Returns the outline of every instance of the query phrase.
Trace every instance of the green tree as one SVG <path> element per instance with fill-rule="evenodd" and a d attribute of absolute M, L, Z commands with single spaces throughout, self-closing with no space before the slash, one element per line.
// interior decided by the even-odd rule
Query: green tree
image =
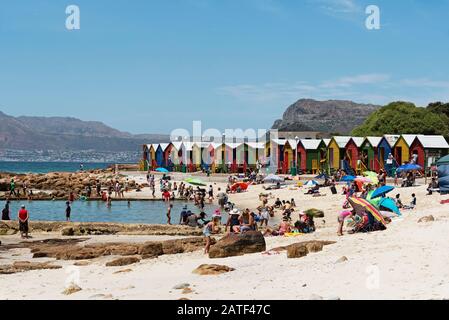
<path fill-rule="evenodd" d="M 356 128 L 352 131 L 352 135 L 357 136 L 367 136 L 371 135 L 380 136 L 386 134 L 425 134 L 430 135 L 434 134 L 449 135 L 449 121 L 446 115 L 433 112 L 425 108 L 417 107 L 412 103 L 399 101 L 393 102 L 385 106 L 371 114 L 362 125 Z"/>

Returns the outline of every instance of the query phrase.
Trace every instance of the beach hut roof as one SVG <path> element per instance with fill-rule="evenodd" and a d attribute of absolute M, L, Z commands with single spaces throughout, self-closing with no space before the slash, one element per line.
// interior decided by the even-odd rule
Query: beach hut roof
<path fill-rule="evenodd" d="M 355 141 L 353 142 L 355 143 L 357 147 L 361 147 L 362 143 L 363 145 L 364 139 L 365 138 L 359 137 L 353 137 L 349 140 Z"/>
<path fill-rule="evenodd" d="M 297 146 L 297 143 L 295 139 L 288 139 L 288 142 L 290 146 L 293 150 L 296 150 Z"/>
<path fill-rule="evenodd" d="M 377 147 L 382 139 L 382 137 L 377 137 L 369 136 L 371 137 L 366 137 L 366 141 L 367 139 L 369 143 L 370 143 L 372 147 Z"/>
<path fill-rule="evenodd" d="M 261 142 L 247 142 L 246 144 L 250 147 L 254 149 L 264 149 L 265 147 L 265 143 Z"/>
<path fill-rule="evenodd" d="M 304 148 L 304 149 L 309 150 L 314 150 L 318 149 L 320 144 L 322 140 L 316 139 L 301 139 L 300 142 Z"/>
<path fill-rule="evenodd" d="M 159 146 L 159 144 L 153 144 L 155 143 L 151 144 L 151 145 L 155 151 L 156 150 L 157 150 Z"/>
<path fill-rule="evenodd" d="M 383 136 L 391 147 L 393 147 L 396 143 L 400 136 L 401 135 L 393 135 L 387 134 Z"/>
<path fill-rule="evenodd" d="M 242 145 L 244 143 L 225 143 L 225 145 L 232 149 L 235 149 Z"/>
<path fill-rule="evenodd" d="M 333 138 L 337 144 L 340 148 L 345 148 L 347 144 L 351 138 L 350 136 L 335 136 Z"/>
<path fill-rule="evenodd" d="M 160 146 L 163 151 L 164 151 L 169 147 L 170 143 L 162 143 L 158 146 Z"/>
<path fill-rule="evenodd" d="M 188 151 L 192 151 L 193 147 L 193 143 L 189 141 L 185 142 L 183 142 L 183 145 L 187 152 Z"/>
<path fill-rule="evenodd" d="M 323 139 L 322 141 L 325 143 L 326 147 L 329 146 L 331 139 Z"/>
<path fill-rule="evenodd" d="M 417 136 L 421 137 L 424 135 L 417 135 L 407 134 L 403 134 L 405 135 L 401 135 L 404 140 L 405 140 L 406 144 L 410 147 L 413 142 Z"/>
<path fill-rule="evenodd" d="M 424 148 L 445 149 L 449 149 L 449 145 L 443 136 L 439 135 L 420 135 L 416 137 L 422 145 Z"/>
<path fill-rule="evenodd" d="M 179 149 L 181 148 L 183 143 L 178 141 L 176 142 L 172 142 L 173 147 L 177 150 L 181 150 Z"/>
<path fill-rule="evenodd" d="M 272 139 L 272 142 L 276 143 L 274 144 L 282 145 L 282 146 L 286 144 L 288 140 L 284 139 Z"/>

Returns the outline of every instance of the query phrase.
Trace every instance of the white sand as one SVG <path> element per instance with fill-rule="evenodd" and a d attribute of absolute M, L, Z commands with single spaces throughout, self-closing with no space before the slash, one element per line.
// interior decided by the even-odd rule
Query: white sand
<path fill-rule="evenodd" d="M 386 231 L 336 237 L 336 218 L 344 198 L 342 195 L 332 195 L 327 191 L 327 197 L 315 198 L 303 195 L 304 190 L 276 190 L 272 194 L 286 200 L 293 197 L 300 209 L 317 208 L 325 211 L 325 218 L 316 220 L 320 229 L 316 233 L 295 238 L 271 237 L 266 239 L 268 249 L 295 242 L 312 239 L 323 240 L 336 240 L 336 244 L 326 246 L 323 251 L 298 259 L 287 259 L 285 252 L 275 255 L 251 254 L 243 256 L 220 259 L 210 259 L 201 252 L 162 256 L 153 260 L 143 260 L 135 265 L 120 267 L 104 267 L 105 261 L 110 261 L 113 257 L 97 258 L 91 265 L 75 268 L 79 273 L 79 285 L 83 290 L 68 296 L 62 294 L 73 265 L 74 261 L 56 261 L 55 264 L 64 265 L 64 269 L 35 271 L 0 276 L 0 299 L 182 299 L 307 299 L 318 296 L 328 299 L 436 299 L 449 298 L 449 257 L 447 253 L 449 225 L 449 204 L 441 205 L 440 200 L 448 198 L 440 195 L 425 196 L 425 186 L 394 190 L 392 194 L 400 193 L 404 203 L 409 201 L 411 193 L 416 193 L 418 198 L 418 208 L 412 211 L 404 211 L 403 218 L 395 219 Z M 192 274 L 192 270 L 204 263 L 222 264 L 235 268 L 233 272 L 217 276 L 201 276 Z M 231 201 L 236 202 L 242 208 L 248 207 L 254 209 L 259 204 L 258 197 L 261 187 L 255 186 L 248 192 L 231 196 Z M 28 250 L 21 249 L 15 252 L 0 252 L 0 264 L 6 264 L 14 260 L 31 260 Z M 118 236 L 92 237 L 92 241 L 145 241 L 156 237 Z M 181 283 L 189 283 L 194 293 L 186 294 L 172 288 Z M 432 214 L 437 221 L 426 223 L 417 223 L 418 218 Z M 345 255 L 349 261 L 336 264 L 336 260 Z M 3 242 L 8 242 L 18 236 L 0 237 Z M 133 269 L 129 272 L 114 274 L 117 270 Z M 33 259 L 33 261 L 47 261 L 50 259 Z"/>

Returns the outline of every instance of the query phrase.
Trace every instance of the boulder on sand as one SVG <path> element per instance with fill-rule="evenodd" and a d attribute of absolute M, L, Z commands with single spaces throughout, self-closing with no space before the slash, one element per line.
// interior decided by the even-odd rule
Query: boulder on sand
<path fill-rule="evenodd" d="M 210 247 L 209 254 L 209 258 L 221 258 L 234 256 L 238 256 L 246 254 L 253 253 L 262 252 L 266 250 L 266 244 L 265 239 L 261 232 L 257 231 L 249 231 L 242 234 L 230 234 L 226 236 L 221 239 L 214 245 Z"/>
<path fill-rule="evenodd" d="M 123 266 L 132 264 L 140 262 L 140 259 L 137 257 L 123 257 L 116 259 L 105 264 L 109 267 L 118 266 Z"/>
<path fill-rule="evenodd" d="M 236 269 L 224 265 L 210 264 L 203 264 L 196 268 L 193 272 L 193 273 L 201 275 L 216 275 L 233 271 Z"/>

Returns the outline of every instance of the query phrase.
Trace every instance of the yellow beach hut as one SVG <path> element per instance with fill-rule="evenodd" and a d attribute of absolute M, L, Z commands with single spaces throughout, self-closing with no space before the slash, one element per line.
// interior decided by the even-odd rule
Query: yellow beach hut
<path fill-rule="evenodd" d="M 340 161 L 344 159 L 346 151 L 345 148 L 351 138 L 350 136 L 334 136 L 330 141 L 328 147 L 328 161 L 330 168 L 336 170 L 340 168 Z"/>

